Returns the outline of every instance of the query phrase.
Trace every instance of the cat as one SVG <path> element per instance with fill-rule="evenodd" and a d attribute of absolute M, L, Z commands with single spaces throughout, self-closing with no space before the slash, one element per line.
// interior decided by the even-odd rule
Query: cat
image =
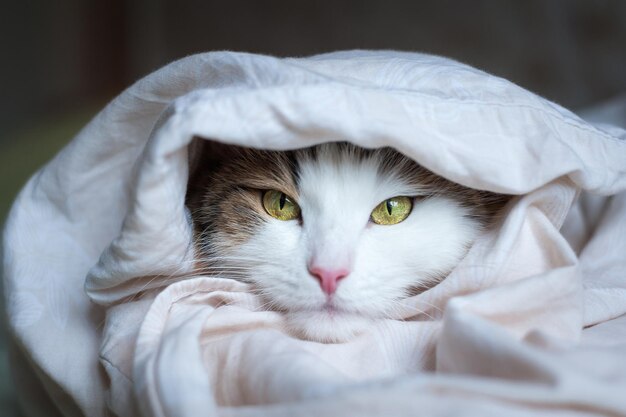
<path fill-rule="evenodd" d="M 433 174 L 409 158 L 390 148 L 366 149 L 347 143 L 330 143 L 293 151 L 268 151 L 237 147 L 224 147 L 218 152 L 215 148 L 197 152 L 195 167 L 190 178 L 186 202 L 194 225 L 198 272 L 235 278 L 251 284 L 266 303 L 267 308 L 283 312 L 290 331 L 298 337 L 323 342 L 339 342 L 347 340 L 365 330 L 374 320 L 386 317 L 400 299 L 436 285 L 458 264 L 472 243 L 508 200 L 508 196 L 464 187 Z"/>

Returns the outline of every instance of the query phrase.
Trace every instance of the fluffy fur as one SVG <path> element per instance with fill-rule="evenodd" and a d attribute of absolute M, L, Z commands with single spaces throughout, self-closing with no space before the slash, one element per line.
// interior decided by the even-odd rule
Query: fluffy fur
<path fill-rule="evenodd" d="M 191 211 L 196 233 L 199 272 L 229 276 L 252 283 L 270 308 L 284 312 L 293 333 L 305 338 L 321 341 L 343 341 L 364 330 L 371 321 L 388 315 L 400 299 L 436 284 L 459 262 L 481 229 L 506 201 L 505 196 L 465 188 L 437 176 L 392 149 L 368 150 L 342 143 L 322 145 L 299 151 L 276 152 L 237 148 L 209 148 L 200 152 L 196 170 L 190 181 L 187 203 Z M 379 203 L 395 196 L 413 196 L 413 208 L 407 219 L 395 225 L 377 225 L 370 221 L 370 214 Z M 271 189 L 279 190 L 294 199 L 301 207 L 301 219 L 282 222 L 268 215 L 262 206 L 262 192 Z M 318 281 L 308 270 L 312 261 L 330 268 L 346 267 L 351 273 L 339 281 L 336 292 L 329 296 L 323 292 Z"/>

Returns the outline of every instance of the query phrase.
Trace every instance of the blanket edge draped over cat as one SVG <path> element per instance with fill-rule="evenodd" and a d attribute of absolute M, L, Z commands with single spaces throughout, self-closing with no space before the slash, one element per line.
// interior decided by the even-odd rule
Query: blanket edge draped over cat
<path fill-rule="evenodd" d="M 615 126 L 594 126 L 566 110 L 507 81 L 447 59 L 420 54 L 385 51 L 350 51 L 296 59 L 227 52 L 200 54 L 177 61 L 137 82 L 107 106 L 51 161 L 31 178 L 14 204 L 4 233 L 4 280 L 9 322 L 13 336 L 17 387 L 26 412 L 33 416 L 47 407 L 55 407 L 64 415 L 106 415 L 108 409 L 119 415 L 194 416 L 200 408 L 210 415 L 311 415 L 315 413 L 366 415 L 401 414 L 418 407 L 440 416 L 461 408 L 485 415 L 550 415 L 551 411 L 626 414 L 626 405 L 617 393 L 626 386 L 626 363 L 614 364 L 615 352 L 626 347 L 626 238 L 626 131 Z M 375 328 L 369 338 L 335 347 L 294 340 L 283 333 L 277 313 L 254 311 L 255 302 L 241 283 L 198 277 L 183 283 L 171 279 L 193 261 L 191 224 L 184 207 L 190 144 L 195 137 L 230 144 L 277 150 L 301 148 L 332 141 L 346 141 L 368 148 L 392 146 L 436 173 L 465 186 L 520 195 L 500 228 L 476 243 L 464 261 L 444 282 L 413 300 L 431 320 L 417 317 Z M 297 351 L 291 368 L 280 369 L 262 354 L 264 346 L 278 354 Z M 252 334 L 224 330 L 224 324 L 248 326 L 248 319 L 260 325 Z M 415 371 L 386 383 L 374 378 L 408 370 Z M 239 353 L 238 365 L 210 365 L 226 358 Z M 421 368 L 437 374 L 417 374 Z M 231 310 L 217 307 L 231 303 Z"/>

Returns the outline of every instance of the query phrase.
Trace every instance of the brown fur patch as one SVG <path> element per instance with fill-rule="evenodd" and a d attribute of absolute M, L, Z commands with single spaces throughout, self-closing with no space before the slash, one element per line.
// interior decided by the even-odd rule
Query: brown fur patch
<path fill-rule="evenodd" d="M 383 175 L 393 172 L 400 172 L 403 179 L 414 187 L 423 189 L 423 193 L 418 197 L 425 198 L 433 196 L 447 197 L 455 200 L 471 210 L 472 216 L 477 218 L 484 225 L 488 224 L 510 199 L 511 196 L 487 191 L 469 188 L 448 180 L 433 173 L 409 158 L 390 148 L 385 148 L 379 151 L 383 153 L 382 158 L 385 162 L 381 166 L 379 172 Z"/>
<path fill-rule="evenodd" d="M 299 197 L 297 178 L 298 161 L 317 158 L 319 146 L 295 151 L 268 151 L 221 145 L 199 139 L 193 146 L 195 154 L 188 189 L 186 203 L 190 210 L 194 223 L 197 248 L 201 256 L 208 257 L 230 247 L 244 243 L 269 216 L 262 205 L 262 191 L 274 189 L 285 193 L 297 202 Z M 337 161 L 346 152 L 360 159 L 378 156 L 383 163 L 378 167 L 380 175 L 399 175 L 411 185 L 424 192 L 417 198 L 426 198 L 439 195 L 454 199 L 471 209 L 471 215 L 479 219 L 486 226 L 508 200 L 509 196 L 464 187 L 434 174 L 400 153 L 390 148 L 371 150 L 344 143 L 331 144 L 336 149 Z"/>
<path fill-rule="evenodd" d="M 196 170 L 192 174 L 189 181 L 186 204 L 190 210 L 194 223 L 196 243 L 202 255 L 209 256 L 217 250 L 244 243 L 269 216 L 262 207 L 262 191 L 275 189 L 281 191 L 297 200 L 298 196 L 294 174 L 294 164 L 292 160 L 292 152 L 272 152 L 232 146 L 225 148 L 212 144 L 201 149 L 202 156 L 196 164 Z"/>

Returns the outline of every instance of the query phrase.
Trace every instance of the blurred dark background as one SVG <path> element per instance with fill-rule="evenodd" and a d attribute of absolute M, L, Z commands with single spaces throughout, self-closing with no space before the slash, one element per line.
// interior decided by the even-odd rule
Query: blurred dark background
<path fill-rule="evenodd" d="M 194 53 L 213 50 L 235 50 L 286 56 L 301 56 L 342 49 L 395 49 L 426 52 L 449 56 L 505 78 L 574 110 L 608 99 L 626 91 L 626 0 L 428 0 L 335 0 L 321 1 L 257 0 L 193 1 L 177 0 L 110 0 L 0 1 L 0 44 L 2 60 L 0 73 L 0 223 L 4 217 L 13 198 L 27 177 L 53 155 L 105 103 L 138 78 L 175 59 Z M 14 407 L 6 366 L 6 349 L 0 334 L 0 415 Z"/>
<path fill-rule="evenodd" d="M 172 60 L 186 55 L 208 50 L 238 50 L 286 56 L 300 56 L 341 49 L 363 48 L 374 49 L 385 48 L 427 52 L 449 56 L 510 79 L 568 107 L 577 107 L 604 99 L 626 88 L 626 2 L 622 0 L 533 0 L 515 1 L 497 0 L 467 1 L 437 0 L 343 1 L 235 0 L 221 1 L 115 0 L 99 1 L 77 0 L 49 1 L 24 0 L 5 3 L 0 14 L 3 64 L 0 68 L 2 84 L 0 127 L 4 133 L 32 122 L 36 118 L 109 99 L 133 81 Z"/>

